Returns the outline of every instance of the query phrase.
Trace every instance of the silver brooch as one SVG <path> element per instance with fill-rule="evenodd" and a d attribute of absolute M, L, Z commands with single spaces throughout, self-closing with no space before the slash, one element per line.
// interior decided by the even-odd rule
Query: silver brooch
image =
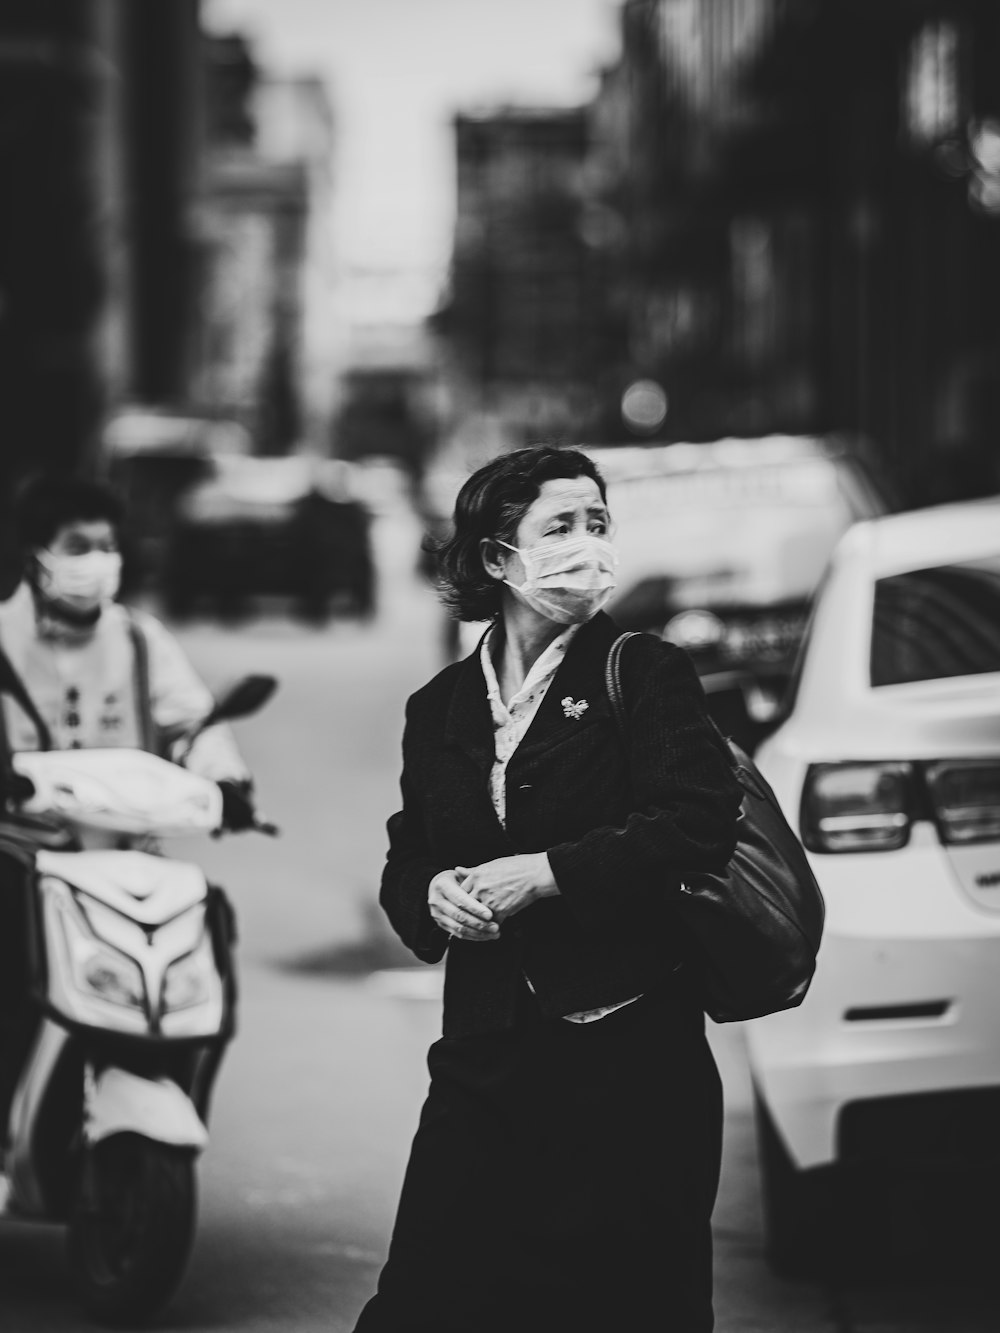
<path fill-rule="evenodd" d="M 561 700 L 561 705 L 565 716 L 576 720 L 580 719 L 589 706 L 588 702 L 584 699 L 574 702 L 570 696 L 567 696 Z"/>

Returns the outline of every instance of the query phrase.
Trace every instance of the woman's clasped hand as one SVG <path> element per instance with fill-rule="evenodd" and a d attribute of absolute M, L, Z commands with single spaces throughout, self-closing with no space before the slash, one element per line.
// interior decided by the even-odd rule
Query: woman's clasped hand
<path fill-rule="evenodd" d="M 460 867 L 440 872 L 429 882 L 428 901 L 431 918 L 452 937 L 472 941 L 488 942 L 498 937 L 500 924 L 542 898 L 553 896 L 558 890 L 546 853 L 516 855 L 494 859 L 472 868 Z"/>

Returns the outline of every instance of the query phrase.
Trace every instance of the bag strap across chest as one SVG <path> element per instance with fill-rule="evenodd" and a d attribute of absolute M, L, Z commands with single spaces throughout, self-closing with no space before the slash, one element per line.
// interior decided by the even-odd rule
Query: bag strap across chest
<path fill-rule="evenodd" d="M 0 695 L 5 693 L 11 696 L 21 707 L 36 729 L 39 749 L 46 751 L 52 749 L 52 737 L 49 727 L 41 715 L 23 680 L 0 644 Z M 6 743 L 6 730 L 3 737 Z"/>
<path fill-rule="evenodd" d="M 133 686 L 140 747 L 149 753 L 158 753 L 157 732 L 153 716 L 150 683 L 149 648 L 146 635 L 130 609 L 127 613 L 127 623 L 133 651 Z"/>

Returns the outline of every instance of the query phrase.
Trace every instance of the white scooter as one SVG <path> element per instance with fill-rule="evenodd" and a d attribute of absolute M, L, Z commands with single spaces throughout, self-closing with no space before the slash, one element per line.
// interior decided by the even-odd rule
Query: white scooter
<path fill-rule="evenodd" d="M 206 1122 L 212 1085 L 234 1028 L 235 995 L 232 912 L 222 891 L 209 885 L 198 866 L 134 848 L 137 841 L 220 831 L 223 799 L 216 784 L 143 750 L 18 752 L 7 760 L 31 797 L 0 811 L 0 856 L 22 869 L 28 985 L 17 1030 L 6 1035 L 17 1046 L 6 1099 L 0 1084 L 0 1216 L 67 1224 L 70 1266 L 76 1290 L 90 1315 L 118 1325 L 146 1317 L 166 1301 L 181 1278 L 192 1244 L 196 1220 L 195 1161 L 207 1141 Z M 201 727 L 254 712 L 274 690 L 273 677 L 247 677 L 217 705 Z"/>

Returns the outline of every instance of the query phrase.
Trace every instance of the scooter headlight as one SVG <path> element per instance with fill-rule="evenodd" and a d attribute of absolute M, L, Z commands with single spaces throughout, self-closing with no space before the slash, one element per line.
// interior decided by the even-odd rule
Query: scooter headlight
<path fill-rule="evenodd" d="M 72 979 L 77 990 L 90 997 L 145 1013 L 146 1008 L 145 986 L 141 970 L 136 962 L 89 933 L 79 913 L 73 910 L 66 897 L 60 905 L 59 918 L 66 944 Z"/>
<path fill-rule="evenodd" d="M 102 945 L 96 945 L 87 957 L 81 960 L 77 972 L 77 983 L 88 989 L 96 996 L 111 1003 L 132 1007 L 140 1010 L 144 1009 L 145 998 L 142 976 L 138 967 L 123 956 Z"/>
<path fill-rule="evenodd" d="M 172 963 L 167 969 L 164 977 L 161 1008 L 164 1013 L 193 1008 L 210 1002 L 214 997 L 215 966 L 209 941 L 206 937 L 196 949 Z"/>

